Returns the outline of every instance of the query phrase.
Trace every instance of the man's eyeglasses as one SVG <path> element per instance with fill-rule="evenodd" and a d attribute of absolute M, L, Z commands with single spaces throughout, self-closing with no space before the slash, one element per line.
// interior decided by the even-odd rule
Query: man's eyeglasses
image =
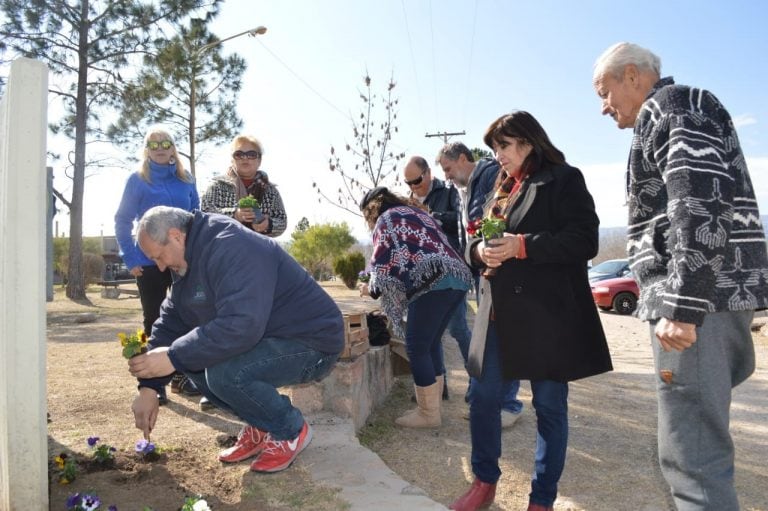
<path fill-rule="evenodd" d="M 247 159 L 251 160 L 260 158 L 262 156 L 261 152 L 253 150 L 247 151 L 243 151 L 237 150 L 232 155 L 233 159 L 238 160 L 242 160 Z"/>
<path fill-rule="evenodd" d="M 166 150 L 170 149 L 174 145 L 172 141 L 168 140 L 164 140 L 162 141 L 147 141 L 146 147 L 151 150 L 156 150 L 159 148 Z"/>
<path fill-rule="evenodd" d="M 418 177 L 412 180 L 405 180 L 405 184 L 409 186 L 417 186 L 422 183 L 424 176 L 426 173 L 426 171 L 423 171 L 421 175 Z"/>

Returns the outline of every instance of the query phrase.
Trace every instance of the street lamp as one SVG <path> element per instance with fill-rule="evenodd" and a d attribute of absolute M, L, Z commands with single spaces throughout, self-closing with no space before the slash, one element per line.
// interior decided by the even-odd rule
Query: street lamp
<path fill-rule="evenodd" d="M 267 27 L 261 25 L 254 28 L 204 45 L 194 50 L 191 56 L 192 74 L 190 88 L 190 116 L 189 121 L 190 155 L 190 172 L 195 176 L 195 140 L 197 91 L 196 93 L 196 66 L 199 59 L 204 52 L 209 49 L 232 39 L 246 35 L 253 37 L 267 33 Z"/>

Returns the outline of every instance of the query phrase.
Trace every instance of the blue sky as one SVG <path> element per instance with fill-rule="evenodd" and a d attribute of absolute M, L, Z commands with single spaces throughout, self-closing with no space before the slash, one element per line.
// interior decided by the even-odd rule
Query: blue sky
<path fill-rule="evenodd" d="M 238 109 L 248 131 L 265 144 L 263 167 L 278 186 L 286 204 L 290 230 L 303 215 L 312 222 L 347 221 L 359 238 L 367 235 L 361 220 L 325 203 L 319 204 L 311 185 L 316 180 L 331 190 L 339 185 L 327 169 L 330 145 L 341 146 L 352 138 L 348 115 L 356 115 L 361 104 L 357 96 L 366 72 L 370 74 L 376 92 L 382 92 L 391 74 L 397 83 L 399 132 L 393 146 L 409 155 L 420 154 L 432 162 L 443 141 L 423 136 L 427 132 L 466 131 L 466 135 L 451 139 L 482 147 L 482 132 L 493 119 L 513 109 L 524 109 L 536 116 L 569 161 L 584 172 L 604 226 L 626 225 L 623 184 L 631 131 L 617 129 L 612 119 L 600 116 L 600 104 L 591 86 L 592 66 L 597 56 L 612 43 L 625 40 L 648 47 L 662 58 L 662 74 L 675 76 L 676 81 L 709 89 L 719 97 L 735 119 L 764 215 L 768 213 L 768 102 L 766 98 L 768 39 L 768 3 L 740 0 L 730 2 L 650 0 L 642 4 L 585 0 L 581 2 L 552 1 L 520 2 L 496 0 L 402 1 L 301 0 L 289 1 L 227 0 L 212 29 L 221 39 L 262 24 L 269 31 L 256 39 L 243 37 L 223 43 L 223 53 L 238 52 L 248 63 Z M 130 168 L 101 171 L 86 181 L 85 234 L 113 233 L 112 218 Z M 197 169 L 201 195 L 213 174 L 224 171 L 228 164 L 228 147 L 209 147 Z"/>

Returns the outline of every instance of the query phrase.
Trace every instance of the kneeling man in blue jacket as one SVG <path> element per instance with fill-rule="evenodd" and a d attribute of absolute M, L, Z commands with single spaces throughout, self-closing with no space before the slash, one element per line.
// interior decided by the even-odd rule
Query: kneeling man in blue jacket
<path fill-rule="evenodd" d="M 311 440 L 312 431 L 299 410 L 292 406 L 289 398 L 278 393 L 277 387 L 320 380 L 331 371 L 344 345 L 343 320 L 338 306 L 303 268 L 273 240 L 254 232 L 226 216 L 159 206 L 148 210 L 139 222 L 138 242 L 143 252 L 163 270 L 167 267 L 173 271 L 172 291 L 162 304 L 160 318 L 154 323 L 148 352 L 128 360 L 130 372 L 139 379 L 139 394 L 132 405 L 136 426 L 148 438 L 155 425 L 159 409 L 157 391 L 168 383 L 174 371 L 185 373 L 213 404 L 236 415 L 246 423 L 234 446 L 221 452 L 218 459 L 225 462 L 236 462 L 255 457 L 250 469 L 259 472 L 275 472 L 287 468 Z"/>

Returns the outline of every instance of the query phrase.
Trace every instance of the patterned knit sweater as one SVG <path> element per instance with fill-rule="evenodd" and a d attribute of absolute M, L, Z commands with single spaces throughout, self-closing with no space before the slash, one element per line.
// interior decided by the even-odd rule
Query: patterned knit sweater
<path fill-rule="evenodd" d="M 237 207 L 236 190 L 236 184 L 227 176 L 220 176 L 215 178 L 204 194 L 201 199 L 201 211 L 222 214 L 232 217 Z M 267 187 L 261 205 L 262 212 L 269 217 L 271 230 L 264 234 L 270 237 L 276 237 L 281 235 L 287 227 L 287 217 L 281 196 L 276 187 L 270 183 Z"/>
<path fill-rule="evenodd" d="M 373 232 L 373 248 L 370 287 L 373 296 L 381 296 L 383 310 L 388 317 L 396 335 L 406 338 L 402 326 L 402 319 L 410 302 L 433 289 L 446 277 L 453 280 L 452 288 L 467 290 L 473 281 L 467 266 L 451 246 L 443 231 L 428 213 L 408 206 L 398 206 L 386 210 L 379 217 Z"/>
<path fill-rule="evenodd" d="M 715 96 L 708 91 L 674 84 L 673 78 L 664 78 L 655 84 L 642 106 L 635 126 L 628 169 L 629 224 L 628 231 L 628 249 L 630 264 L 641 291 L 637 314 L 642 320 L 665 318 L 701 325 L 706 314 L 714 312 L 762 309 L 768 307 L 768 257 L 766 253 L 766 241 L 746 163 L 730 116 Z"/>

